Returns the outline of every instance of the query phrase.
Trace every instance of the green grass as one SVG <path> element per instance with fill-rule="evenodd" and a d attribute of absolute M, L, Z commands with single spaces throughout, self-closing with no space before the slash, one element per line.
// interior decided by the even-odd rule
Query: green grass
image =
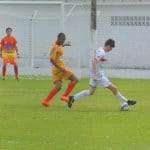
<path fill-rule="evenodd" d="M 29 80 L 23 79 L 18 82 L 11 79 L 4 81 L 0 81 L 0 150 L 149 150 L 150 148 L 150 80 L 140 80 L 118 79 L 111 80 L 120 88 L 124 95 L 138 100 L 137 106 L 132 108 L 127 112 L 119 112 L 119 101 L 110 93 L 106 90 L 99 88 L 93 96 L 85 98 L 75 104 L 72 110 L 68 110 L 65 104 L 60 101 L 58 95 L 54 101 L 52 107 L 47 108 L 40 106 L 40 101 L 49 91 L 52 86 L 52 82 L 48 79 L 42 80 Z M 76 87 L 74 93 L 88 87 L 88 79 L 82 79 Z M 65 89 L 62 89 L 61 93 Z"/>

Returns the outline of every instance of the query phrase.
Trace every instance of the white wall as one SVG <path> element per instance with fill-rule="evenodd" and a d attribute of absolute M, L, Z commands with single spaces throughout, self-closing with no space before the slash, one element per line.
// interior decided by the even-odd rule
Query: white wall
<path fill-rule="evenodd" d="M 62 31 L 61 9 L 60 5 L 4 5 L 0 4 L 0 38 L 4 35 L 5 28 L 9 26 L 13 28 L 18 41 L 18 45 L 22 56 L 19 63 L 21 72 L 24 74 L 32 73 L 33 74 L 49 74 L 48 48 L 51 42 L 55 40 L 57 34 Z M 116 40 L 116 47 L 113 52 L 109 54 L 110 61 L 103 67 L 116 68 L 145 68 L 150 69 L 150 60 L 149 62 L 150 51 L 149 47 L 150 27 L 148 26 L 111 26 L 111 16 L 150 16 L 149 11 L 150 5 L 118 5 L 114 6 L 108 5 L 104 5 L 102 6 L 98 6 L 97 31 L 97 47 L 102 46 L 107 38 L 112 38 Z M 65 32 L 67 35 L 68 39 L 72 41 L 72 48 L 66 48 L 65 54 L 66 58 L 65 58 L 67 65 L 71 66 L 79 76 L 83 76 L 88 75 L 88 70 L 90 50 L 90 6 L 86 5 L 81 6 L 77 6 L 72 12 L 65 22 Z M 31 65 L 32 49 L 34 53 L 33 65 L 34 69 L 32 70 L 28 69 Z M 65 7 L 65 16 L 67 15 L 72 6 L 67 4 Z M 34 21 L 29 20 L 35 11 L 38 11 L 37 15 Z M 32 35 L 31 32 L 31 23 L 33 27 Z"/>
<path fill-rule="evenodd" d="M 108 66 L 112 68 L 145 68 L 150 69 L 150 63 L 149 59 L 150 53 L 149 43 L 150 39 L 150 26 L 118 26 L 120 25 L 115 26 L 111 26 L 111 16 L 150 16 L 149 12 L 150 6 L 143 5 L 139 6 L 135 5 L 130 6 L 126 5 L 127 6 L 105 6 L 99 7 L 100 13 L 98 17 L 98 24 L 97 41 L 98 39 L 97 45 L 104 43 L 105 39 L 112 38 L 116 40 L 116 47 L 112 53 L 110 54 L 111 60 Z"/>

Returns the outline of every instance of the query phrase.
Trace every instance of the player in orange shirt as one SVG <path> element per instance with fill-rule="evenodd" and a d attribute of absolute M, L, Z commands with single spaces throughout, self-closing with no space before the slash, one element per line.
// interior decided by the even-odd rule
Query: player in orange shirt
<path fill-rule="evenodd" d="M 66 37 L 64 33 L 59 33 L 57 37 L 57 41 L 54 43 L 53 43 L 51 48 L 50 49 L 50 61 L 52 65 L 52 77 L 54 85 L 54 87 L 50 92 L 47 97 L 42 100 L 42 104 L 45 106 L 49 106 L 50 103 L 51 105 L 52 99 L 60 90 L 62 86 L 62 80 L 65 79 L 69 79 L 70 81 L 67 88 L 63 94 L 61 96 L 61 100 L 67 102 L 69 99 L 69 97 L 68 97 L 71 92 L 76 84 L 78 80 L 77 78 L 70 69 L 66 68 L 65 64 L 64 66 L 64 62 L 62 58 L 62 57 L 64 53 L 64 47 L 66 46 L 70 46 L 70 44 L 65 44 Z"/>
<path fill-rule="evenodd" d="M 6 35 L 1 41 L 0 56 L 1 57 L 3 61 L 2 72 L 3 80 L 5 80 L 6 76 L 7 64 L 10 64 L 14 66 L 15 78 L 16 80 L 20 79 L 18 77 L 18 67 L 16 58 L 19 57 L 18 49 L 17 46 L 17 42 L 15 38 L 15 37 L 12 36 L 12 28 L 6 28 Z"/>

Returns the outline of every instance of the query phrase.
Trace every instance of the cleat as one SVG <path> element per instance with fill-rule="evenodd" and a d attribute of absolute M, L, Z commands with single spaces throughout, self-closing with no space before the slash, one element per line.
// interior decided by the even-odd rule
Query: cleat
<path fill-rule="evenodd" d="M 134 105 L 138 102 L 134 100 L 128 100 L 127 102 L 129 106 Z"/>
<path fill-rule="evenodd" d="M 120 109 L 120 111 L 128 111 L 129 109 L 129 105 L 126 103 L 122 105 Z"/>
<path fill-rule="evenodd" d="M 68 107 L 71 108 L 75 100 L 74 101 L 74 96 L 69 96 Z"/>
<path fill-rule="evenodd" d="M 60 100 L 61 99 L 63 101 L 67 103 L 69 101 L 69 97 L 67 96 L 61 96 Z"/>
<path fill-rule="evenodd" d="M 49 107 L 49 104 L 46 100 L 45 98 L 44 100 L 42 100 L 41 104 L 46 107 Z"/>

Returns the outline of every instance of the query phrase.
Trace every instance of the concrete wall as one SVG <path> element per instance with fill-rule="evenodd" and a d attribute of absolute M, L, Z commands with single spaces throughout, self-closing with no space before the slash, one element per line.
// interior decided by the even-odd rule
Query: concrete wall
<path fill-rule="evenodd" d="M 121 5 L 117 6 L 100 6 L 99 8 L 100 14 L 99 12 L 98 20 L 97 45 L 101 45 L 106 39 L 111 38 L 115 39 L 116 41 L 116 47 L 112 53 L 110 54 L 110 58 L 111 60 L 109 64 L 107 65 L 113 68 L 144 68 L 150 69 L 150 63 L 149 59 L 150 53 L 149 43 L 150 39 L 150 17 L 149 13 L 150 5 L 138 5 L 140 6 L 134 5 L 130 6 L 126 5 L 125 6 Z M 133 17 L 133 20 L 130 18 L 129 21 L 125 20 L 120 20 L 116 23 L 122 22 L 123 23 L 125 24 L 116 25 L 111 25 L 111 17 L 113 16 L 117 16 L 121 17 L 126 16 L 127 19 L 127 17 Z M 126 24 L 124 23 L 132 23 L 130 24 Z M 144 16 L 144 20 L 142 20 L 143 18 Z M 142 17 L 142 19 L 139 18 Z"/>
<path fill-rule="evenodd" d="M 1 38 L 4 34 L 5 29 L 8 25 L 14 29 L 14 34 L 17 38 L 18 42 L 18 46 L 22 57 L 19 61 L 20 65 L 20 69 L 23 74 L 26 73 L 41 74 L 49 74 L 48 48 L 51 42 L 55 40 L 57 34 L 62 31 L 62 14 L 60 5 L 10 5 L 6 4 L 6 5 L 1 4 L 0 7 L 0 36 Z M 142 26 L 126 25 L 111 25 L 112 21 L 111 18 L 115 16 L 133 16 L 137 17 L 141 16 L 150 17 L 149 13 L 150 5 L 99 5 L 97 9 L 98 10 L 97 23 L 97 49 L 99 46 L 103 46 L 105 40 L 112 38 L 116 40 L 116 47 L 112 53 L 108 56 L 111 60 L 103 67 L 110 68 L 129 68 L 150 69 L 150 63 L 149 59 L 150 53 L 149 45 L 150 33 L 150 26 L 140 25 Z M 72 41 L 72 48 L 66 48 L 65 54 L 66 58 L 65 58 L 67 65 L 71 66 L 79 76 L 80 75 L 87 76 L 87 70 L 89 64 L 90 52 L 90 5 L 82 5 L 80 6 L 76 6 L 64 23 L 64 30 L 66 34 L 68 39 Z M 65 18 L 72 7 L 72 5 L 65 5 L 65 13 Z M 30 19 L 35 11 L 37 11 L 37 14 L 34 20 Z M 33 64 L 34 70 L 25 69 L 30 67 L 32 62 Z M 86 70 L 83 70 L 84 67 Z"/>

